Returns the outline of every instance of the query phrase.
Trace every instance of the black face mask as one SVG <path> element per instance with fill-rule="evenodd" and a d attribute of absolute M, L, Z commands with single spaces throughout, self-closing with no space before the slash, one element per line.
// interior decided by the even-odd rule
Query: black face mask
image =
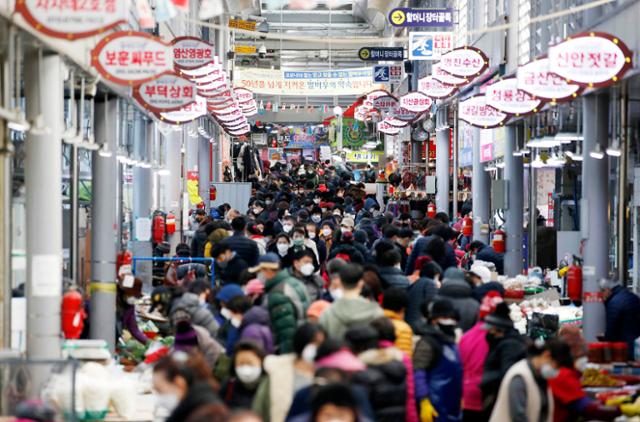
<path fill-rule="evenodd" d="M 455 325 L 452 325 L 438 324 L 439 330 L 449 337 L 455 337 L 455 333 L 456 327 Z"/>

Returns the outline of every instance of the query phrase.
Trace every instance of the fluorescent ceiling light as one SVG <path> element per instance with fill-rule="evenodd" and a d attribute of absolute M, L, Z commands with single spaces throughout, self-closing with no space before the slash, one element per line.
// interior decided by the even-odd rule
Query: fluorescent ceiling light
<path fill-rule="evenodd" d="M 569 132 L 558 132 L 554 137 L 554 139 L 561 142 L 562 143 L 569 143 L 573 141 L 581 141 L 583 140 L 583 136 L 577 133 Z"/>
<path fill-rule="evenodd" d="M 604 158 L 604 153 L 603 153 L 599 143 L 596 143 L 594 150 L 590 151 L 589 155 L 593 158 L 599 160 Z"/>
<path fill-rule="evenodd" d="M 551 148 L 556 147 L 561 145 L 561 141 L 556 140 L 554 137 L 546 136 L 542 138 L 533 139 L 529 140 L 526 144 L 527 147 L 532 148 Z"/>
<path fill-rule="evenodd" d="M 620 157 L 621 155 L 621 151 L 618 147 L 612 146 L 611 146 L 606 149 L 606 153 L 608 156 L 615 157 Z"/>
<path fill-rule="evenodd" d="M 155 172 L 160 176 L 167 176 L 171 174 L 170 170 L 166 169 L 162 168 L 164 169 L 159 169 Z"/>

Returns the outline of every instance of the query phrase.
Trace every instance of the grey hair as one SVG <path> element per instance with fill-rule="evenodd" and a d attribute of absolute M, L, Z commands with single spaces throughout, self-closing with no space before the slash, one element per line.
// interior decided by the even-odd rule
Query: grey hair
<path fill-rule="evenodd" d="M 603 278 L 599 280 L 599 287 L 602 289 L 612 289 L 621 284 L 618 280 Z"/>

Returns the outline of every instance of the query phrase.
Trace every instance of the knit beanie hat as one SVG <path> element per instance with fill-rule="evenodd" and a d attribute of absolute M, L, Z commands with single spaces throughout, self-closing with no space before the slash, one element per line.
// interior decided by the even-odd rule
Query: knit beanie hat
<path fill-rule="evenodd" d="M 180 321 L 176 326 L 176 332 L 174 340 L 174 350 L 179 351 L 188 352 L 193 348 L 198 346 L 197 334 L 190 322 L 186 321 Z"/>

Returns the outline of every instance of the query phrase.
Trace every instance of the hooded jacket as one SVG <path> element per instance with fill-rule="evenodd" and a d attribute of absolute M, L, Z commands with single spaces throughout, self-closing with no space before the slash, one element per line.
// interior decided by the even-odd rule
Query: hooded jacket
<path fill-rule="evenodd" d="M 215 338 L 218 332 L 219 326 L 212 314 L 208 309 L 201 306 L 200 304 L 198 295 L 188 292 L 183 294 L 180 298 L 175 301 L 170 312 L 172 313 L 179 309 L 184 309 L 191 317 L 191 324 L 205 328 L 210 333 L 211 337 Z"/>
<path fill-rule="evenodd" d="M 418 328 L 423 325 L 421 308 L 424 302 L 429 303 L 435 298 L 438 291 L 435 281 L 426 277 L 421 277 L 410 285 L 407 289 L 409 300 L 407 308 L 405 312 L 405 319 L 415 332 Z"/>
<path fill-rule="evenodd" d="M 238 256 L 244 260 L 249 266 L 256 266 L 259 256 L 259 249 L 257 243 L 253 240 L 247 237 L 241 232 L 234 232 L 233 235 L 224 240 L 226 244 L 228 244 L 232 251 L 236 252 Z"/>
<path fill-rule="evenodd" d="M 460 341 L 459 349 L 464 371 L 463 382 L 463 397 L 464 409 L 479 412 L 483 410 L 482 401 L 482 394 L 480 388 L 480 384 L 484 369 L 484 363 L 487 357 L 489 351 L 489 347 L 486 338 L 487 331 L 482 328 L 483 322 L 479 321 L 473 328 L 463 335 Z"/>
<path fill-rule="evenodd" d="M 413 353 L 413 331 L 409 325 L 403 320 L 399 314 L 391 310 L 383 309 L 384 316 L 390 319 L 394 326 L 396 338 L 395 345 L 398 349 L 407 354 L 407 356 L 411 358 Z"/>
<path fill-rule="evenodd" d="M 379 273 L 381 278 L 382 284 L 383 289 L 393 288 L 393 287 L 405 289 L 409 287 L 409 281 L 408 279 L 401 270 L 395 267 L 390 267 L 387 266 L 379 268 Z"/>
<path fill-rule="evenodd" d="M 462 330 L 466 332 L 472 328 L 476 322 L 479 311 L 479 303 L 473 298 L 473 291 L 470 285 L 462 278 L 445 278 L 443 284 L 437 294 L 436 298 L 445 299 L 450 300 L 460 317 L 459 321 L 459 325 Z"/>
<path fill-rule="evenodd" d="M 262 307 L 254 306 L 243 316 L 239 336 L 240 339 L 250 339 L 261 345 L 267 354 L 272 354 L 275 350 L 273 338 L 273 335 L 270 328 L 270 320 L 268 311 Z"/>
<path fill-rule="evenodd" d="M 244 260 L 234 253 L 234 255 L 231 259 L 227 261 L 223 269 L 218 261 L 215 262 L 215 277 L 220 280 L 221 284 L 224 285 L 231 283 L 239 284 L 239 278 L 241 273 L 248 268 L 248 264 Z"/>
<path fill-rule="evenodd" d="M 332 303 L 332 305 L 323 312 L 319 320 L 320 325 L 327 331 L 328 336 L 338 339 L 342 339 L 348 329 L 354 326 L 367 324 L 379 317 L 383 316 L 383 312 L 377 303 L 369 301 L 361 297 L 355 298 L 342 298 Z"/>

